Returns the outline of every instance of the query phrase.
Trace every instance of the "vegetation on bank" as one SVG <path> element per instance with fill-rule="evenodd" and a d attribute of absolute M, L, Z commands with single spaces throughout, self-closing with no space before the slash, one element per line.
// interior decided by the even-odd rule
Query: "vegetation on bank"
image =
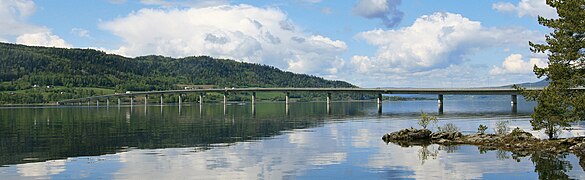
<path fill-rule="evenodd" d="M 229 87 L 357 87 L 349 83 L 341 81 L 333 81 L 314 76 L 283 71 L 271 66 L 240 62 L 232 60 L 211 58 L 206 56 L 178 58 L 158 56 L 148 56 L 129 58 L 90 49 L 74 49 L 43 47 L 36 47 L 14 44 L 0 43 L 0 104 L 19 104 L 52 102 L 64 99 L 86 97 L 90 95 L 99 95 L 115 92 L 165 90 L 186 88 L 184 86 L 225 88 Z M 363 97 L 356 95 L 350 95 L 357 100 Z"/>

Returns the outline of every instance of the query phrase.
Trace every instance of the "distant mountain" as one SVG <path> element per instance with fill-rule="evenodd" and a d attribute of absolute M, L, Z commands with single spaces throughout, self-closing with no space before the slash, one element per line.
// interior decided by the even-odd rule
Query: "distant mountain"
<path fill-rule="evenodd" d="M 516 85 L 523 87 L 543 87 L 548 86 L 549 82 L 550 81 L 546 79 L 536 82 L 530 82 L 518 84 L 514 84 L 501 86 L 491 87 L 476 87 L 479 88 L 510 88 Z M 394 88 L 392 87 L 381 87 L 384 88 Z M 408 88 L 412 88 L 410 87 L 405 87 Z"/>
<path fill-rule="evenodd" d="M 129 58 L 90 49 L 72 49 L 41 47 L 35 47 L 12 44 L 0 43 L 0 82 L 27 82 L 31 85 L 35 84 L 42 85 L 82 87 L 95 87 L 114 88 L 122 90 L 152 90 L 173 89 L 178 84 L 214 85 L 218 87 L 356 87 L 349 83 L 341 81 L 333 81 L 314 76 L 283 71 L 271 66 L 240 62 L 232 60 L 214 58 L 205 56 L 178 58 L 174 58 L 159 56 L 146 56 L 134 58 Z"/>
<path fill-rule="evenodd" d="M 507 96 L 495 95 L 449 95 L 449 99 L 453 100 L 472 99 L 489 99 L 493 100 L 502 99 L 509 99 L 509 97 Z M 434 99 L 438 97 L 436 95 L 418 94 L 408 94 L 404 95 L 398 94 L 393 94 L 390 96 L 396 96 L 410 98 L 417 98 L 430 99 Z M 544 87 L 548 85 L 549 81 L 545 79 L 537 82 L 532 82 L 517 84 L 518 86 L 525 87 Z M 509 88 L 513 87 L 513 83 L 512 85 L 499 86 L 495 87 L 481 87 L 484 88 Z"/>
<path fill-rule="evenodd" d="M 515 85 L 522 87 L 543 87 L 548 86 L 549 82 L 550 81 L 546 79 L 544 80 L 543 80 L 536 82 L 525 83 L 517 84 Z M 513 85 L 507 85 L 505 86 L 500 86 L 503 87 L 513 87 Z"/>

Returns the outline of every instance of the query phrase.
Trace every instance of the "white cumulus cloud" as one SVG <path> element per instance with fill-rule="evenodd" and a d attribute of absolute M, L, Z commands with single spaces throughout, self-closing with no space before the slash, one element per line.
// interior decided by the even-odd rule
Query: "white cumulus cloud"
<path fill-rule="evenodd" d="M 533 72 L 533 68 L 535 65 L 539 67 L 547 67 L 548 65 L 546 59 L 542 58 L 534 57 L 527 60 L 524 60 L 522 55 L 520 54 L 512 54 L 506 58 L 503 62 L 501 67 L 495 66 L 490 70 L 490 74 L 492 75 L 513 74 L 530 74 Z"/>
<path fill-rule="evenodd" d="M 38 33 L 29 33 L 21 35 L 16 38 L 16 43 L 19 44 L 23 44 L 37 46 L 58 47 L 71 47 L 71 45 L 67 43 L 62 39 L 55 35 L 54 35 L 50 32 L 42 32 Z"/>
<path fill-rule="evenodd" d="M 373 63 L 371 59 L 367 56 L 353 56 L 351 59 L 351 64 L 355 65 L 355 69 L 359 72 L 362 73 L 366 73 L 371 69 L 373 68 Z"/>
<path fill-rule="evenodd" d="M 529 16 L 533 17 L 542 16 L 546 18 L 554 18 L 558 17 L 555 9 L 551 7 L 546 4 L 546 0 L 520 0 L 519 4 L 514 4 L 507 2 L 498 2 L 493 4 L 492 7 L 494 9 L 501 12 L 508 12 L 517 13 L 518 17 Z"/>
<path fill-rule="evenodd" d="M 309 73 L 319 75 L 324 75 L 337 72 L 344 62 L 339 55 L 348 49 L 345 42 L 318 35 L 311 35 L 301 30 L 281 11 L 275 8 L 261 8 L 248 5 L 224 5 L 211 7 L 195 8 L 143 9 L 123 17 L 102 23 L 100 27 L 122 38 L 125 43 L 118 49 L 113 51 L 124 55 L 137 56 L 151 54 L 158 54 L 176 57 L 206 55 L 223 58 L 227 58 L 249 62 L 268 64 L 287 70 L 302 73 Z"/>
<path fill-rule="evenodd" d="M 500 46 L 517 45 L 526 45 L 528 40 L 538 38 L 538 33 L 520 28 L 493 28 L 483 27 L 480 22 L 473 21 L 458 14 L 448 13 L 436 13 L 431 15 L 426 15 L 419 18 L 410 26 L 397 30 L 382 30 L 380 29 L 359 33 L 357 37 L 366 41 L 370 44 L 377 47 L 377 52 L 373 57 L 354 56 L 350 62 L 361 71 L 385 73 L 395 73 L 428 71 L 433 69 L 449 67 L 450 65 L 459 64 L 466 61 L 468 57 L 481 49 Z"/>
<path fill-rule="evenodd" d="M 359 40 L 363 40 L 376 48 L 376 52 L 370 55 L 356 54 L 349 59 L 345 66 L 341 77 L 360 86 L 371 87 L 476 87 L 490 85 L 501 85 L 520 82 L 532 81 L 532 76 L 527 74 L 506 78 L 501 78 L 496 81 L 488 75 L 492 64 L 489 59 L 477 59 L 479 54 L 489 51 L 503 49 L 528 48 L 528 41 L 538 41 L 542 39 L 541 33 L 519 27 L 485 27 L 480 22 L 471 20 L 459 14 L 445 12 L 421 16 L 414 21 L 412 25 L 398 29 L 390 30 L 376 29 L 359 33 L 355 36 Z"/>
<path fill-rule="evenodd" d="M 389 28 L 395 27 L 402 19 L 404 15 L 404 13 L 398 10 L 397 6 L 401 4 L 401 0 L 359 0 L 357 4 L 353 8 L 353 13 L 356 15 L 371 19 L 377 18 L 381 19 L 384 25 Z"/>
<path fill-rule="evenodd" d="M 33 1 L 19 0 L 0 0 L 0 37 L 3 37 L 19 35 L 23 32 L 30 31 L 34 31 L 39 29 L 39 27 L 26 23 L 26 18 L 33 14 L 36 9 L 36 7 Z"/>
<path fill-rule="evenodd" d="M 35 13 L 36 7 L 35 3 L 31 0 L 0 0 L 0 40 L 7 41 L 14 41 L 21 44 L 44 46 L 66 47 L 70 46 L 65 41 L 58 36 L 53 34 L 49 28 L 41 26 L 34 25 L 27 22 L 27 18 Z"/>

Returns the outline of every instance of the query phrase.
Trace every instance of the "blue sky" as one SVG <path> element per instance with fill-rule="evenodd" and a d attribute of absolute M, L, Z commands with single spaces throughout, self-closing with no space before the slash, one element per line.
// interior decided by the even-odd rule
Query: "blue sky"
<path fill-rule="evenodd" d="M 550 30 L 537 24 L 537 16 L 556 18 L 556 11 L 545 4 L 545 0 L 492 0 L 472 1 L 450 0 L 351 0 L 345 1 L 321 0 L 250 0 L 124 0 L 80 1 L 59 0 L 43 1 L 15 0 L 0 0 L 0 41 L 21 44 L 77 48 L 93 48 L 130 57 L 154 54 L 175 57 L 206 55 L 274 66 L 284 70 L 321 76 L 329 79 L 344 80 L 362 87 L 474 87 L 504 85 L 538 80 L 531 71 L 534 65 L 546 66 L 546 55 L 530 53 L 527 41 L 541 42 Z"/>

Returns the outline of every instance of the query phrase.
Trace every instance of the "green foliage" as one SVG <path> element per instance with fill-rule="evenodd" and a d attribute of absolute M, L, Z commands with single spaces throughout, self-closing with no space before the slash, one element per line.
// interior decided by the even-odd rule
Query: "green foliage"
<path fill-rule="evenodd" d="M 448 123 L 442 126 L 443 127 L 438 127 L 438 131 L 441 132 L 453 133 L 454 132 L 460 132 L 460 128 L 455 125 L 451 123 Z"/>
<path fill-rule="evenodd" d="M 44 87 L 38 87 L 34 88 L 16 91 L 6 92 L 0 92 L 0 104 L 39 104 L 49 102 L 57 101 L 63 99 L 72 99 L 93 96 L 98 95 L 111 94 L 115 91 L 109 89 L 95 88 L 77 88 L 55 87 L 48 88 Z"/>
<path fill-rule="evenodd" d="M 553 179 L 557 180 L 562 179 L 572 179 L 567 175 L 573 168 L 570 162 L 567 158 L 567 154 L 565 153 L 558 154 L 545 152 L 543 151 L 537 151 L 539 152 L 532 153 L 530 159 L 535 166 L 535 172 L 537 172 L 539 179 Z"/>
<path fill-rule="evenodd" d="M 421 119 L 419 119 L 418 124 L 424 129 L 428 128 L 427 127 L 431 122 L 436 124 L 437 122 L 437 117 L 435 116 L 428 115 L 428 114 L 421 111 Z"/>
<path fill-rule="evenodd" d="M 483 134 L 486 132 L 484 131 L 488 129 L 488 127 L 486 125 L 480 124 L 478 128 L 478 133 Z"/>
<path fill-rule="evenodd" d="M 497 121 L 494 130 L 495 134 L 500 135 L 505 135 L 510 132 L 509 123 L 511 122 L 507 121 Z"/>
<path fill-rule="evenodd" d="M 550 138 L 556 138 L 559 133 L 560 133 L 561 129 L 560 127 L 565 127 L 570 126 L 569 122 L 579 120 L 572 114 L 574 114 L 571 109 L 572 105 L 558 92 L 563 90 L 558 89 L 553 86 L 549 86 L 539 93 L 537 101 L 538 103 L 537 107 L 535 107 L 531 122 L 534 130 L 544 129 L 545 133 Z"/>
<path fill-rule="evenodd" d="M 438 156 L 438 150 L 433 148 L 434 149 L 430 150 L 428 149 L 428 145 L 423 145 L 418 151 L 418 156 L 421 162 L 421 165 L 424 165 L 425 161 L 430 157 L 434 159 Z"/>
<path fill-rule="evenodd" d="M 23 91 L 33 89 L 34 84 L 43 87 L 48 85 L 71 88 L 86 87 L 92 87 L 114 89 L 118 92 L 164 90 L 178 89 L 177 84 L 198 85 L 211 85 L 219 88 L 230 87 L 355 87 L 354 85 L 341 81 L 330 81 L 319 77 L 283 71 L 271 66 L 239 62 L 233 60 L 217 59 L 206 56 L 178 58 L 174 58 L 159 56 L 146 56 L 134 58 L 129 58 L 105 53 L 100 51 L 88 49 L 71 49 L 27 46 L 12 44 L 0 43 L 0 89 L 1 93 L 8 93 L 4 91 L 20 91 L 9 97 L 3 95 L 0 103 L 26 103 L 30 102 L 41 103 L 57 100 L 61 100 L 68 97 L 54 96 L 50 99 L 46 93 L 40 98 L 29 100 L 23 100 L 32 93 Z M 360 98 L 355 95 L 351 98 Z"/>
<path fill-rule="evenodd" d="M 555 19 L 538 18 L 539 23 L 554 30 L 553 32 L 546 36 L 546 44 L 537 44 L 530 42 L 531 50 L 535 53 L 546 53 L 548 56 L 548 67 L 534 67 L 534 71 L 538 78 L 544 77 L 550 80 L 550 84 L 543 91 L 537 92 L 529 91 L 518 87 L 529 100 L 537 100 L 538 103 L 532 116 L 531 124 L 535 130 L 545 129 L 545 133 L 551 138 L 555 137 L 561 127 L 568 126 L 568 122 L 576 121 L 585 119 L 585 92 L 573 90 L 570 88 L 580 87 L 585 85 L 585 1 L 581 0 L 547 0 L 547 4 L 556 9 L 559 17 Z"/>

